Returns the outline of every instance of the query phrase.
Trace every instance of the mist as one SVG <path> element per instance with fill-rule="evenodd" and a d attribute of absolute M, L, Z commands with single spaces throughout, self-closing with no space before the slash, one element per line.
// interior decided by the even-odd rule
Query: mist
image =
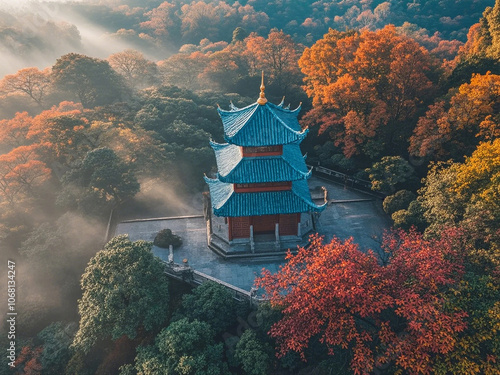
<path fill-rule="evenodd" d="M 36 67 L 40 69 L 52 66 L 59 57 L 68 53 L 79 53 L 98 58 L 104 59 L 114 53 L 129 49 L 136 49 L 143 53 L 148 59 L 155 60 L 164 59 L 174 52 L 164 48 L 160 48 L 151 41 L 142 37 L 134 30 L 140 27 L 134 24 L 134 29 L 114 29 L 109 25 L 100 24 L 78 12 L 78 6 L 98 4 L 112 14 L 125 19 L 125 15 L 110 8 L 112 2 L 104 2 L 86 0 L 72 1 L 56 1 L 9 0 L 0 2 L 0 52 L 2 56 L 2 63 L 0 67 L 0 77 L 15 73 L 19 70 L 26 67 Z"/>
<path fill-rule="evenodd" d="M 76 301 L 80 295 L 79 277 L 83 272 L 89 260 L 104 244 L 105 225 L 100 221 L 74 213 L 66 213 L 54 222 L 53 217 L 34 212 L 34 220 L 38 223 L 21 245 L 19 255 L 13 255 L 8 258 L 16 263 L 16 308 L 21 323 L 18 327 L 20 335 L 31 335 L 35 334 L 50 322 L 60 320 L 66 321 L 78 319 Z M 6 306 L 2 306 L 0 313 L 5 314 Z M 3 299 L 6 291 L 2 290 Z"/>
<path fill-rule="evenodd" d="M 197 215 L 202 213 L 202 197 L 201 193 L 194 195 L 182 192 L 176 184 L 172 183 L 176 179 L 172 177 L 168 180 L 150 177 L 140 180 L 141 190 L 134 198 L 133 202 L 127 205 L 127 208 L 120 210 L 120 220 L 131 219 L 136 219 L 156 217 L 181 216 L 186 215 Z"/>

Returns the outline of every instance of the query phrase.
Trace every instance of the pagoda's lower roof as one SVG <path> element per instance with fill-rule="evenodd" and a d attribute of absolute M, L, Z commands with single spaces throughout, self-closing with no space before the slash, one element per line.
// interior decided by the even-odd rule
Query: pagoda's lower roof
<path fill-rule="evenodd" d="M 209 186 L 213 211 L 216 216 L 229 217 L 254 216 L 278 214 L 285 214 L 309 212 L 320 212 L 325 209 L 326 204 L 319 206 L 312 202 L 307 180 L 303 180 L 293 181 L 291 190 L 281 191 L 249 192 L 243 193 L 234 191 L 233 184 L 229 183 L 224 183 L 217 179 L 212 179 L 204 177 Z"/>
<path fill-rule="evenodd" d="M 293 181 L 303 179 L 308 179 L 311 175 L 311 171 L 308 170 L 303 156 L 301 152 L 299 144 L 292 144 L 284 145 L 282 155 L 270 156 L 262 156 L 244 157 L 239 146 L 228 144 L 219 144 L 211 142 L 211 145 L 215 152 L 218 171 L 219 180 L 223 182 L 236 183 L 251 183 L 272 182 Z"/>

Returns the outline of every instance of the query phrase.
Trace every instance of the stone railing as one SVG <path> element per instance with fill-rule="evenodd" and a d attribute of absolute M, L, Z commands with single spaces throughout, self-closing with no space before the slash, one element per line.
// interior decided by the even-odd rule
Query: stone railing
<path fill-rule="evenodd" d="M 333 170 L 320 166 L 316 166 L 308 165 L 308 168 L 313 168 L 313 174 L 320 177 L 342 184 L 347 188 L 351 188 L 359 190 L 382 199 L 386 197 L 386 195 L 382 193 L 373 191 L 371 188 L 371 182 L 366 180 L 361 179 L 348 175 L 344 173 Z"/>
<path fill-rule="evenodd" d="M 193 269 L 186 263 L 181 265 L 176 263 L 162 261 L 165 266 L 165 273 L 169 276 L 176 279 L 190 284 L 194 286 L 200 285 L 206 282 L 214 282 L 225 287 L 231 294 L 234 299 L 238 301 L 247 301 L 252 305 L 261 303 L 266 300 L 256 295 L 256 290 L 247 291 L 216 278 Z"/>

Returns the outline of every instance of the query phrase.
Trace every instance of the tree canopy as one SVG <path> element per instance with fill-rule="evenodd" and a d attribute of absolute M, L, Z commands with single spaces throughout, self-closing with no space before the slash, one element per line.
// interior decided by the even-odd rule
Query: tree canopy
<path fill-rule="evenodd" d="M 208 323 L 195 320 L 190 322 L 186 319 L 182 319 L 171 324 L 160 332 L 156 338 L 154 346 L 140 347 L 136 359 L 136 369 L 138 375 L 153 375 L 161 373 L 168 375 L 198 374 L 203 375 L 230 375 L 226 364 L 223 360 L 223 347 L 221 343 L 216 344 L 214 340 L 214 332 Z"/>
<path fill-rule="evenodd" d="M 283 318 L 271 327 L 270 333 L 277 341 L 280 357 L 290 351 L 300 352 L 302 356 L 312 338 L 318 335 L 331 354 L 350 347 L 352 372 L 362 374 L 389 366 L 414 373 L 425 373 L 432 370 L 436 354 L 445 354 L 452 350 L 456 342 L 456 335 L 464 330 L 466 313 L 459 309 L 449 308 L 441 294 L 457 284 L 464 269 L 458 245 L 460 238 L 456 231 L 444 231 L 438 239 L 426 240 L 416 232 L 407 233 L 400 231 L 386 236 L 382 248 L 387 254 L 387 263 L 381 266 L 380 260 L 373 252 L 363 253 L 351 239 L 344 241 L 335 238 L 325 245 L 319 237 L 314 238 L 308 248 L 300 248 L 297 255 L 287 255 L 288 262 L 274 275 L 267 271 L 257 282 L 258 286 L 264 287 L 272 305 L 282 309 Z"/>
<path fill-rule="evenodd" d="M 182 303 L 178 315 L 186 317 L 192 320 L 197 320 L 209 323 L 212 328 L 217 334 L 222 332 L 229 327 L 234 320 L 236 315 L 236 304 L 230 292 L 222 285 L 212 282 L 207 282 L 194 289 L 193 293 L 184 295 L 182 299 Z"/>
<path fill-rule="evenodd" d="M 71 201 L 84 211 L 91 213 L 101 205 L 105 205 L 101 209 L 108 207 L 113 209 L 133 197 L 140 189 L 140 185 L 132 170 L 122 161 L 118 157 L 113 150 L 104 147 L 89 151 L 81 163 L 66 173 L 63 179 L 65 188 L 60 197 L 60 201 L 71 206 Z M 84 190 L 80 197 L 75 197 L 75 191 Z"/>
<path fill-rule="evenodd" d="M 0 90 L 0 239 L 3 252 L 31 271 L 19 286 L 19 303 L 24 306 L 20 330 L 33 338 L 22 343 L 18 371 L 62 373 L 71 353 L 67 373 L 110 374 L 126 363 L 122 374 L 151 373 L 237 373 L 359 371 L 450 374 L 495 374 L 499 372 L 499 215 L 498 198 L 499 78 L 498 40 L 500 0 L 378 1 L 355 0 L 331 2 L 277 0 L 221 1 L 95 0 L 83 2 L 58 2 L 56 9 L 38 2 L 18 14 L 0 10 L 0 46 L 4 60 Z M 81 325 L 74 347 L 68 349 L 67 321 L 76 320 L 79 277 L 91 256 L 100 248 L 110 210 L 120 205 L 119 215 L 180 212 L 193 201 L 178 203 L 177 195 L 197 194 L 203 189 L 203 173 L 212 173 L 215 160 L 207 140 L 224 141 L 216 105 L 243 107 L 256 101 L 261 71 L 265 71 L 266 96 L 271 102 L 302 106 L 298 121 L 311 132 L 301 146 L 309 165 L 318 164 L 372 182 L 372 189 L 390 194 L 383 204 L 398 230 L 385 240 L 382 253 L 360 253 L 352 241 L 312 242 L 316 255 L 299 253 L 297 262 L 272 278 L 273 309 L 259 308 L 257 327 L 222 287 L 209 284 L 192 290 L 172 281 L 169 301 L 161 266 L 151 259 L 150 244 L 115 238 L 106 257 L 99 253 L 88 266 L 81 306 Z M 62 22 L 54 10 L 81 15 L 92 25 L 103 26 L 99 36 L 78 31 L 80 25 Z M 170 332 L 155 341 L 172 313 Z M 277 342 L 280 356 L 277 360 L 271 347 Z M 42 329 L 54 319 L 65 322 Z M 309 362 L 301 365 L 298 351 Z"/>
<path fill-rule="evenodd" d="M 62 89 L 66 90 L 76 96 L 85 108 L 92 108 L 96 106 L 110 104 L 121 99 L 124 94 L 124 87 L 119 75 L 113 70 L 107 61 L 89 57 L 84 55 L 73 53 L 69 53 L 59 58 L 52 68 L 52 76 L 56 85 Z"/>
<path fill-rule="evenodd" d="M 110 338 L 114 340 L 124 335 L 135 339 L 139 329 L 147 331 L 154 331 L 166 323 L 169 303 L 168 282 L 161 261 L 153 255 L 151 251 L 152 244 L 144 241 L 131 242 L 125 234 L 114 238 L 99 252 L 90 261 L 82 277 L 81 283 L 83 294 L 78 303 L 80 318 L 80 325 L 73 344 L 74 347 L 88 353 L 97 340 Z"/>
<path fill-rule="evenodd" d="M 312 125 L 319 125 L 322 131 L 330 134 L 337 146 L 341 145 L 347 158 L 362 152 L 373 159 L 382 154 L 387 154 L 389 150 L 399 150 L 406 140 L 411 129 L 408 125 L 413 121 L 417 107 L 422 101 L 426 101 L 435 86 L 430 73 L 433 62 L 427 50 L 411 39 L 398 34 L 393 26 L 386 26 L 382 30 L 357 32 L 353 31 L 341 32 L 332 30 L 310 48 L 306 48 L 299 62 L 302 71 L 305 75 L 304 81 L 307 94 L 313 99 L 314 110 L 308 113 L 306 123 Z"/>

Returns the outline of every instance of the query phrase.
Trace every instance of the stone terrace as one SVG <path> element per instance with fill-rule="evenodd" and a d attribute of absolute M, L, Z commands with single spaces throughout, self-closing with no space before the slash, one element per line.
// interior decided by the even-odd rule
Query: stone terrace
<path fill-rule="evenodd" d="M 128 234 L 131 240 L 143 240 L 152 241 L 159 230 L 168 228 L 183 238 L 183 245 L 174 251 L 174 263 L 182 263 L 183 259 L 187 259 L 191 267 L 196 270 L 248 291 L 252 288 L 256 276 L 260 275 L 263 268 L 275 273 L 284 262 L 284 256 L 277 256 L 252 259 L 253 258 L 224 259 L 208 248 L 207 243 L 206 223 L 202 215 L 202 207 L 199 208 L 200 215 L 166 218 L 134 220 L 118 223 L 114 234 Z M 314 177 L 309 180 L 311 190 L 318 186 L 325 186 L 328 191 L 329 204 L 325 211 L 320 215 L 318 231 L 328 240 L 335 236 L 342 239 L 353 237 L 363 250 L 379 248 L 383 231 L 391 225 L 381 206 L 381 200 L 361 192 L 345 188 L 341 185 L 329 182 Z M 163 260 L 168 261 L 168 250 L 154 247 L 153 252 Z"/>

